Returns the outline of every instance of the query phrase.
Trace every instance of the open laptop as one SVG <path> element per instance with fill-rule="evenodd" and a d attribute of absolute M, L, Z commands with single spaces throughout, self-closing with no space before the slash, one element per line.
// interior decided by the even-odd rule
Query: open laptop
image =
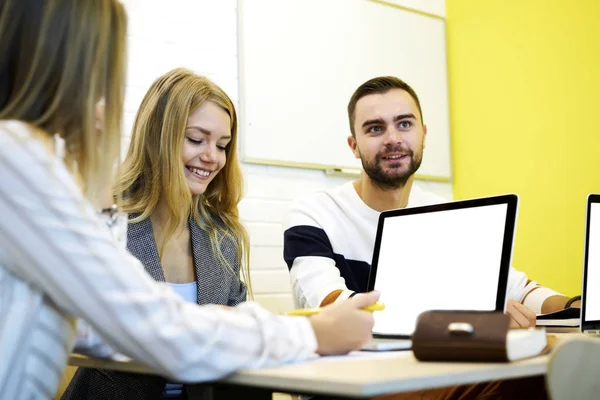
<path fill-rule="evenodd" d="M 587 209 L 585 239 L 584 261 L 583 266 L 583 280 L 580 325 L 582 333 L 596 335 L 600 335 L 600 194 L 590 194 L 587 199 Z"/>
<path fill-rule="evenodd" d="M 385 310 L 374 313 L 375 325 L 373 331 L 373 339 L 362 350 L 394 350 L 409 349 L 419 313 L 429 310 L 463 310 L 504 311 L 506 290 L 511 260 L 518 205 L 518 195 L 505 195 L 388 211 L 381 213 L 378 225 L 368 289 L 381 291 L 381 301 L 386 305 Z"/>

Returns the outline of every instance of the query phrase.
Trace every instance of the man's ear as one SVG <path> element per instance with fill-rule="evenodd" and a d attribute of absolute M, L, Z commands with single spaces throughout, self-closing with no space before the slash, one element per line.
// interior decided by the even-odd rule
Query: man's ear
<path fill-rule="evenodd" d="M 347 142 L 355 157 L 355 158 L 359 159 L 360 158 L 360 154 L 357 148 L 357 143 L 355 137 L 354 138 L 351 134 L 347 139 Z"/>
<path fill-rule="evenodd" d="M 427 127 L 424 123 L 423 126 L 423 148 L 427 147 L 426 146 L 427 131 Z"/>

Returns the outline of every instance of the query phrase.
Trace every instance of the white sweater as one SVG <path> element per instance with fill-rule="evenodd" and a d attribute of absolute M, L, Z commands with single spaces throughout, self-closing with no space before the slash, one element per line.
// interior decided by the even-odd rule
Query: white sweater
<path fill-rule="evenodd" d="M 308 319 L 296 317 L 277 317 L 253 303 L 245 303 L 230 311 L 214 306 L 200 307 L 182 300 L 168 285 L 155 282 L 144 270 L 139 261 L 116 242 L 85 198 L 61 159 L 35 138 L 27 124 L 11 121 L 0 121 L 0 298 L 0 390 L 2 399 L 51 399 L 54 395 L 75 339 L 75 317 L 83 318 L 116 350 L 138 361 L 171 379 L 184 382 L 197 382 L 217 379 L 240 368 L 303 360 L 312 354 L 318 345 Z"/>
<path fill-rule="evenodd" d="M 343 290 L 338 300 L 348 298 L 354 291 L 363 291 L 367 286 L 378 222 L 379 212 L 366 205 L 356 192 L 352 182 L 298 199 L 290 208 L 284 224 L 284 258 L 290 269 L 290 277 L 296 307 L 318 307 L 328 294 L 336 290 Z M 526 274 L 511 267 L 509 274 L 507 289 L 507 297 L 520 302 L 525 298 L 524 304 L 537 313 L 541 313 L 541 305 L 546 298 L 557 293 L 547 288 L 541 287 L 530 293 L 533 288 L 539 286 L 536 282 L 528 282 Z M 412 207 L 447 202 L 442 197 L 424 191 L 413 184 L 407 207 Z"/>

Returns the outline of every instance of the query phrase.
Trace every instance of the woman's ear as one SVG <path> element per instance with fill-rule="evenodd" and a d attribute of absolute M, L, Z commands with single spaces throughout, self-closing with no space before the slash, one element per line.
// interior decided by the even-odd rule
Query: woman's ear
<path fill-rule="evenodd" d="M 96 104 L 95 107 L 95 128 L 101 131 L 104 130 L 105 112 L 105 100 L 103 96 Z"/>

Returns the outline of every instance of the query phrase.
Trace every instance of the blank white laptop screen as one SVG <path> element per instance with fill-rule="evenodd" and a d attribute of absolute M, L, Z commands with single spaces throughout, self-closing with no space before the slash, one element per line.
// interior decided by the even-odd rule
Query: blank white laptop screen
<path fill-rule="evenodd" d="M 585 291 L 585 321 L 600 321 L 600 203 L 591 203 L 589 209 L 589 230 L 587 242 L 587 265 L 586 278 L 585 282 L 586 286 Z"/>
<path fill-rule="evenodd" d="M 386 306 L 385 311 L 374 312 L 375 324 L 373 333 L 383 335 L 413 335 L 419 313 L 428 310 L 496 310 L 508 205 L 504 203 L 492 205 L 386 217 L 383 221 L 374 289 L 381 291 L 381 300 Z M 511 250 L 514 231 L 514 221 L 510 227 Z M 505 291 L 505 282 L 501 286 Z"/>

